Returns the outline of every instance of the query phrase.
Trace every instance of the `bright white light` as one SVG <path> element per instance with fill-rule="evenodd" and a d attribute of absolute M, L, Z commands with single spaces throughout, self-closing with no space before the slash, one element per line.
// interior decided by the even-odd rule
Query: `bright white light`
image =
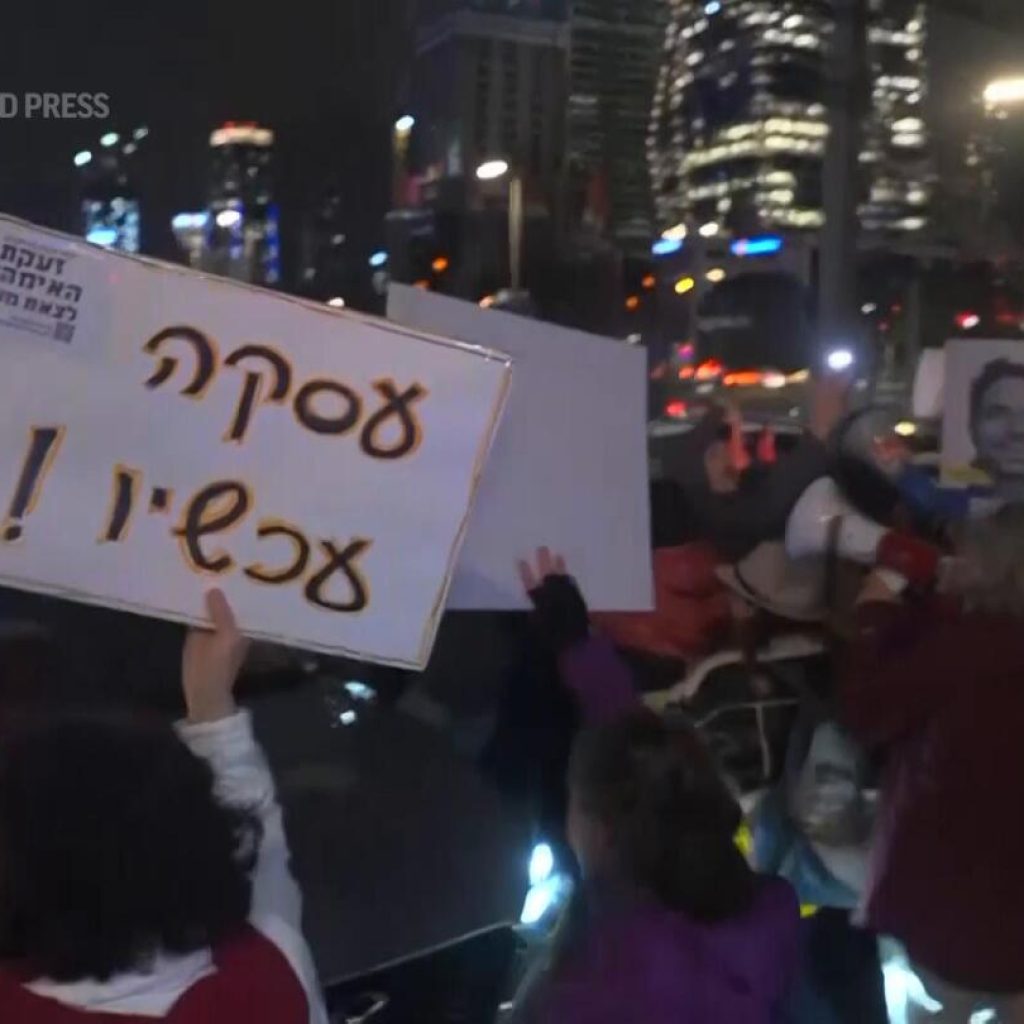
<path fill-rule="evenodd" d="M 123 153 L 126 155 L 130 155 L 134 154 L 137 150 L 137 145 L 133 142 L 131 142 L 126 144 L 123 148 Z"/>
<path fill-rule="evenodd" d="M 539 843 L 534 848 L 531 855 L 529 867 L 529 878 L 531 886 L 537 886 L 548 879 L 554 870 L 554 855 L 549 843 Z"/>
<path fill-rule="evenodd" d="M 242 218 L 242 214 L 237 210 L 229 209 L 218 212 L 216 219 L 217 226 L 223 228 L 229 228 L 238 224 Z"/>
<path fill-rule="evenodd" d="M 960 324 L 963 329 L 967 330 L 971 330 L 977 327 L 980 323 L 980 316 L 976 314 L 966 314 L 960 320 Z"/>
<path fill-rule="evenodd" d="M 344 308 L 346 304 L 344 298 L 336 296 L 327 300 L 327 305 L 336 308 Z"/>
<path fill-rule="evenodd" d="M 410 115 L 404 115 L 396 120 L 394 127 L 397 132 L 404 134 L 411 132 L 416 123 L 415 118 Z"/>
<path fill-rule="evenodd" d="M 725 270 L 721 267 L 709 269 L 706 275 L 706 279 L 710 282 L 715 284 L 720 283 L 725 280 L 727 275 Z"/>
<path fill-rule="evenodd" d="M 1017 77 L 992 81 L 984 90 L 984 101 L 991 106 L 1024 102 L 1024 77 Z"/>
<path fill-rule="evenodd" d="M 863 315 L 871 315 L 877 311 L 877 304 L 873 302 L 869 302 L 862 305 L 861 310 Z"/>
<path fill-rule="evenodd" d="M 376 698 L 376 691 L 372 688 L 361 682 L 357 681 L 348 681 L 343 684 L 346 691 L 354 700 L 365 702 L 373 702 Z"/>
<path fill-rule="evenodd" d="M 102 136 L 99 143 L 104 147 L 109 148 L 117 144 L 120 138 L 118 133 L 114 132 L 109 132 Z"/>
<path fill-rule="evenodd" d="M 896 424 L 893 429 L 896 434 L 902 437 L 911 437 L 917 434 L 917 425 L 910 421 L 901 421 Z"/>
<path fill-rule="evenodd" d="M 766 372 L 762 378 L 762 384 L 765 389 L 780 389 L 785 387 L 787 383 L 786 376 L 779 372 Z"/>
<path fill-rule="evenodd" d="M 145 126 L 140 126 L 133 131 L 133 137 L 137 142 L 148 136 L 150 130 Z"/>
<path fill-rule="evenodd" d="M 716 222 L 709 222 L 702 225 L 699 229 L 699 234 L 705 238 L 709 238 L 717 236 L 720 230 L 720 225 Z"/>
<path fill-rule="evenodd" d="M 841 372 L 850 368 L 854 362 L 854 357 L 852 352 L 848 349 L 835 349 L 828 354 L 827 359 L 827 364 L 830 369 L 837 372 Z"/>
<path fill-rule="evenodd" d="M 557 892 L 554 879 L 550 879 L 541 885 L 530 889 L 526 897 L 520 919 L 520 923 L 524 925 L 533 925 L 539 922 L 556 902 Z"/>
<path fill-rule="evenodd" d="M 682 241 L 686 239 L 688 232 L 687 226 L 683 223 L 680 223 L 662 232 L 661 239 L 668 241 Z"/>
<path fill-rule="evenodd" d="M 89 151 L 80 151 L 74 155 L 74 165 L 77 167 L 81 167 L 90 163 L 92 159 L 92 153 Z"/>
<path fill-rule="evenodd" d="M 384 266 L 388 261 L 388 254 L 384 251 L 378 251 L 371 255 L 369 259 L 369 264 L 371 267 L 378 268 Z"/>
<path fill-rule="evenodd" d="M 705 15 L 712 16 L 720 12 L 722 8 L 722 3 L 718 0 L 710 0 L 710 2 L 706 3 L 704 9 Z"/>
<path fill-rule="evenodd" d="M 345 710 L 339 714 L 339 720 L 342 725 L 348 726 L 354 724 L 357 720 L 357 712 L 350 710 Z"/>
<path fill-rule="evenodd" d="M 483 162 L 476 170 L 476 175 L 478 179 L 483 181 L 494 180 L 502 177 L 508 173 L 509 169 L 509 165 L 507 161 L 500 159 Z"/>

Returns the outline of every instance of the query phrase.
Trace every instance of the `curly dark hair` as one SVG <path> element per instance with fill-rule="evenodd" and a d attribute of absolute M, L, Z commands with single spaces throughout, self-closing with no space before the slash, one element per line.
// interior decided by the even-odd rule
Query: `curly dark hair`
<path fill-rule="evenodd" d="M 215 798 L 213 772 L 161 720 L 113 714 L 52 714 L 19 721 L 0 736 L 0 957 L 16 961 L 32 974 L 66 982 L 90 978 L 104 981 L 117 973 L 143 968 L 155 953 L 186 954 L 217 944 L 246 922 L 252 897 L 249 873 L 258 843 L 258 822 L 250 814 L 222 806 Z"/>
<path fill-rule="evenodd" d="M 758 880 L 733 840 L 743 816 L 702 740 L 690 724 L 664 720 L 644 710 L 584 732 L 577 741 L 570 769 L 570 784 L 585 812 L 605 824 L 619 867 L 633 883 L 653 894 L 662 904 L 705 923 L 724 920 L 744 912 L 752 905 Z"/>

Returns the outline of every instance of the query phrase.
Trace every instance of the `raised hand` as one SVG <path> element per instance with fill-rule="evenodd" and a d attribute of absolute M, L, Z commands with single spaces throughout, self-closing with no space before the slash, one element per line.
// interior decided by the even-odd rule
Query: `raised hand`
<path fill-rule="evenodd" d="M 568 572 L 565 560 L 561 555 L 554 553 L 545 545 L 537 549 L 535 556 L 536 570 L 529 560 L 519 560 L 518 565 L 520 577 L 527 595 L 530 595 L 551 576 L 567 576 Z"/>
<path fill-rule="evenodd" d="M 193 723 L 213 722 L 231 715 L 236 711 L 233 693 L 236 680 L 249 648 L 249 641 L 240 633 L 232 610 L 223 592 L 215 589 L 207 594 L 206 601 L 212 629 L 190 629 L 184 645 L 182 659 L 182 683 L 189 721 Z"/>

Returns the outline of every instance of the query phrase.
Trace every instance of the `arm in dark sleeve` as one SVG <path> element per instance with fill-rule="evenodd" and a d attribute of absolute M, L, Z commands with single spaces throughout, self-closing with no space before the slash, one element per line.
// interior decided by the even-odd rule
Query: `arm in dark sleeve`
<path fill-rule="evenodd" d="M 928 606 L 911 608 L 895 603 L 867 603 L 859 607 L 856 614 L 856 633 L 840 690 L 843 721 L 862 741 L 871 745 L 882 745 L 921 729 L 943 700 L 951 678 L 955 676 L 967 638 L 954 622 L 942 623 L 929 613 Z"/>
<path fill-rule="evenodd" d="M 569 576 L 548 576 L 530 595 L 535 607 L 534 621 L 549 647 L 558 657 L 560 682 L 572 695 L 586 724 L 606 721 L 639 705 L 639 698 L 633 683 L 632 674 L 610 641 L 590 630 L 587 606 L 575 583 Z"/>

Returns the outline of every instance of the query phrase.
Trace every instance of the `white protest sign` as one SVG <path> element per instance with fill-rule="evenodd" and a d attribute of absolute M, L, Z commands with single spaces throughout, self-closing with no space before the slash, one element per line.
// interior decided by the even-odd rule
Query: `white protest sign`
<path fill-rule="evenodd" d="M 646 353 L 614 341 L 401 286 L 391 286 L 387 316 L 399 324 L 497 348 L 515 359 L 515 374 L 511 395 L 484 477 L 449 598 L 450 609 L 508 610 L 527 607 L 515 562 L 543 543 L 563 552 L 593 611 L 650 611 L 653 601 L 646 426 Z"/>
<path fill-rule="evenodd" d="M 204 619 L 203 590 L 214 585 L 225 590 L 245 631 L 262 639 L 420 668 L 427 660 L 479 478 L 504 404 L 512 371 L 504 356 L 403 330 L 393 325 L 152 262 L 112 254 L 83 242 L 0 217 L 0 580 L 11 585 L 185 622 Z"/>

